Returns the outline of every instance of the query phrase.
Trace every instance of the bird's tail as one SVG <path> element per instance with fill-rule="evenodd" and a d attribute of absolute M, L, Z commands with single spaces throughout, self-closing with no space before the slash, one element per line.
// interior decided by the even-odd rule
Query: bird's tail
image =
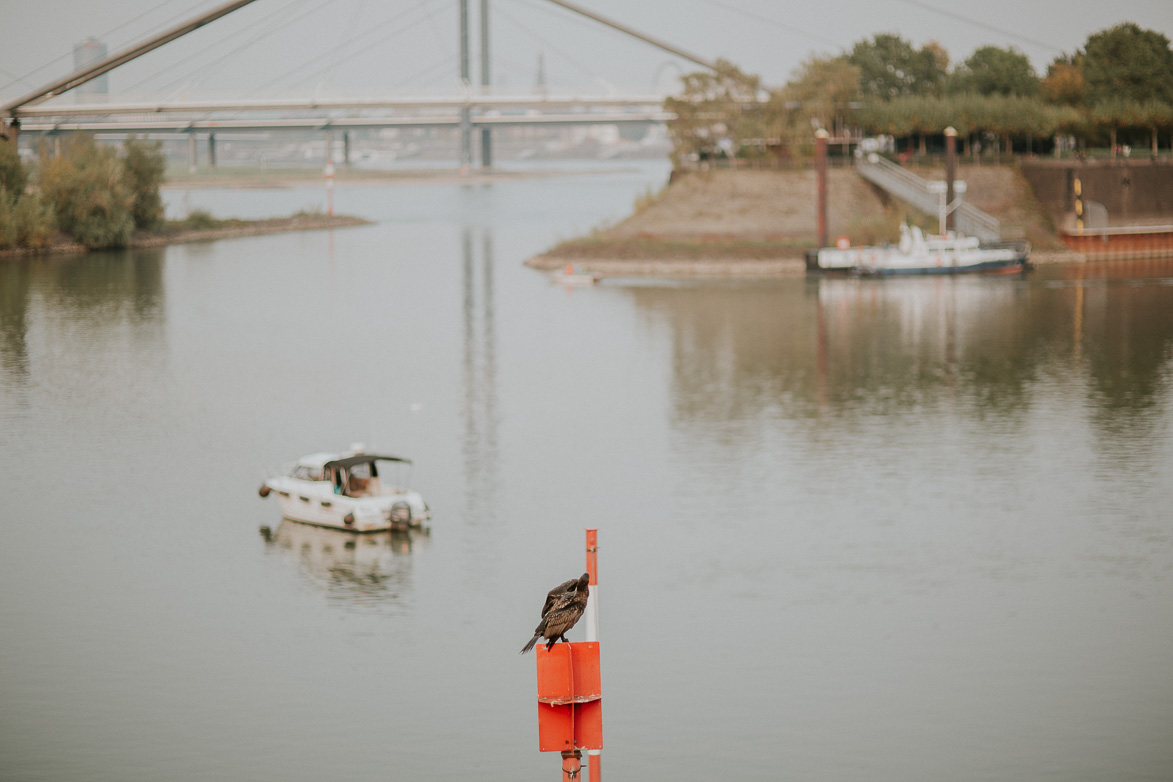
<path fill-rule="evenodd" d="M 523 647 L 520 653 L 524 654 L 532 650 L 536 644 L 540 637 L 540 632 L 539 634 L 535 634 L 533 638 Z"/>

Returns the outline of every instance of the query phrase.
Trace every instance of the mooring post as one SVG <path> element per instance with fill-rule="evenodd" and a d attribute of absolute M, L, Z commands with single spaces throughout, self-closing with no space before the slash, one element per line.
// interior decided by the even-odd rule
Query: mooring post
<path fill-rule="evenodd" d="M 824 128 L 820 128 L 815 132 L 816 140 L 817 199 L 817 208 L 818 212 L 817 221 L 818 244 L 820 248 L 827 246 L 828 231 L 827 226 L 827 155 L 828 133 Z"/>
<path fill-rule="evenodd" d="M 944 224 L 938 227 L 943 235 L 955 229 L 954 207 L 955 189 L 954 185 L 956 170 L 956 144 L 957 130 L 950 126 L 944 130 L 946 146 L 946 188 L 945 201 L 947 205 Z"/>

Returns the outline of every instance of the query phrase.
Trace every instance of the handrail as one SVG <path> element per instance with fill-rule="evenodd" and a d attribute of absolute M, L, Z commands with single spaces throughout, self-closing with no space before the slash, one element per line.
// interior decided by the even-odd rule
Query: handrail
<path fill-rule="evenodd" d="M 892 195 L 929 214 L 937 214 L 940 204 L 941 194 L 931 190 L 928 182 L 904 168 L 876 155 L 856 159 L 856 170 L 864 178 Z M 1001 239 L 1001 229 L 998 219 L 970 204 L 962 202 L 954 212 L 955 225 L 960 232 L 977 237 L 985 241 L 995 241 Z"/>

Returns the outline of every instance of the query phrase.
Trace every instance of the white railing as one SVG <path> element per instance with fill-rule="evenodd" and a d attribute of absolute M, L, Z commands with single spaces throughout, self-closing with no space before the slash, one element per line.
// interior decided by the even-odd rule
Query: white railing
<path fill-rule="evenodd" d="M 928 181 L 877 155 L 871 155 L 856 159 L 856 169 L 861 176 L 892 195 L 908 203 L 917 209 L 931 215 L 939 213 L 941 196 L 937 190 L 932 189 Z M 970 204 L 962 202 L 954 211 L 954 224 L 959 233 L 977 237 L 984 241 L 996 241 L 1001 239 L 1001 228 L 998 219 Z"/>

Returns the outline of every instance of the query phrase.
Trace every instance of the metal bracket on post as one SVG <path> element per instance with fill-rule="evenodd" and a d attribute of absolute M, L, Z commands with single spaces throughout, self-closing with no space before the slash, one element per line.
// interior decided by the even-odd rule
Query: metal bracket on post
<path fill-rule="evenodd" d="M 964 203 L 962 196 L 967 191 L 967 186 L 965 180 L 959 180 L 952 183 L 956 197 L 951 203 L 947 203 L 948 183 L 944 181 L 930 181 L 926 183 L 929 190 L 939 195 L 939 204 L 938 213 L 940 234 L 945 235 L 947 217 Z"/>

